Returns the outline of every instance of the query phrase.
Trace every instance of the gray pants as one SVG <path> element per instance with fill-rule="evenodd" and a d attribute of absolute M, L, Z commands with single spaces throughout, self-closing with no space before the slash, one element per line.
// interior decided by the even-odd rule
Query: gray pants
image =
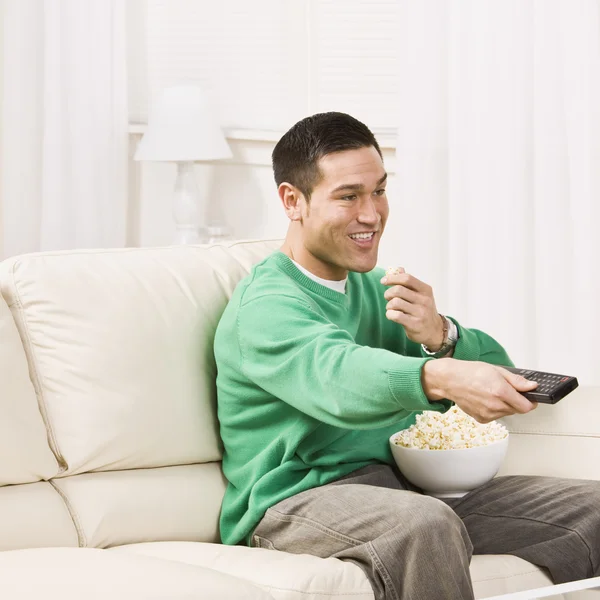
<path fill-rule="evenodd" d="M 472 554 L 512 554 L 546 569 L 556 584 L 600 575 L 600 482 L 542 477 L 509 476 L 496 478 L 461 498 L 442 501 L 422 494 L 395 469 L 386 465 L 371 465 L 334 482 L 290 497 L 269 509 L 253 533 L 253 545 L 295 553 L 337 558 L 357 564 L 369 578 L 377 600 L 467 600 L 474 597 L 469 569 Z"/>

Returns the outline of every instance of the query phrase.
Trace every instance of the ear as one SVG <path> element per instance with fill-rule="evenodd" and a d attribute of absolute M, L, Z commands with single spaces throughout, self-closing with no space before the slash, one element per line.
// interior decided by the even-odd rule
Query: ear
<path fill-rule="evenodd" d="M 286 214 L 291 221 L 302 221 L 302 207 L 304 200 L 303 194 L 294 186 L 286 182 L 279 184 L 278 193 L 283 205 Z"/>

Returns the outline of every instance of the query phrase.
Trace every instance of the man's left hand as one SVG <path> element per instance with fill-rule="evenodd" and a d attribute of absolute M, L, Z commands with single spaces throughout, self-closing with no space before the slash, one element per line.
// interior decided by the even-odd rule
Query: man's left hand
<path fill-rule="evenodd" d="M 384 293 L 384 297 L 388 302 L 386 308 L 386 317 L 404 327 L 408 338 L 414 342 L 425 345 L 430 351 L 437 351 L 443 345 L 443 321 L 437 310 L 432 288 L 428 285 L 406 272 L 403 268 L 399 268 L 397 273 L 387 274 L 380 280 L 382 284 L 390 286 Z"/>

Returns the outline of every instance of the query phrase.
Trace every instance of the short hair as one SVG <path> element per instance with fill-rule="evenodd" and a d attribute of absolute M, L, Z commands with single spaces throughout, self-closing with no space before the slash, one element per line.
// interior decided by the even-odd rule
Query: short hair
<path fill-rule="evenodd" d="M 321 158 L 332 153 L 373 146 L 382 158 L 382 153 L 374 135 L 366 125 L 348 114 L 337 112 L 325 112 L 306 117 L 291 127 L 276 144 L 272 154 L 272 163 L 275 181 L 278 187 L 282 182 L 288 182 L 300 190 L 308 201 L 314 188 L 322 178 L 318 163 Z"/>

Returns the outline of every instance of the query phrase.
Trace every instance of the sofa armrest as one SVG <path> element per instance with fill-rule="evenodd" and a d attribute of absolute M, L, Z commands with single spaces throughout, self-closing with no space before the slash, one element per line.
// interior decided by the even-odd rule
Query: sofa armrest
<path fill-rule="evenodd" d="M 509 429 L 511 438 L 507 455 L 498 475 L 541 475 L 600 480 L 600 386 L 581 386 L 555 405 L 539 405 L 537 409 L 525 415 L 514 415 L 500 420 Z"/>

